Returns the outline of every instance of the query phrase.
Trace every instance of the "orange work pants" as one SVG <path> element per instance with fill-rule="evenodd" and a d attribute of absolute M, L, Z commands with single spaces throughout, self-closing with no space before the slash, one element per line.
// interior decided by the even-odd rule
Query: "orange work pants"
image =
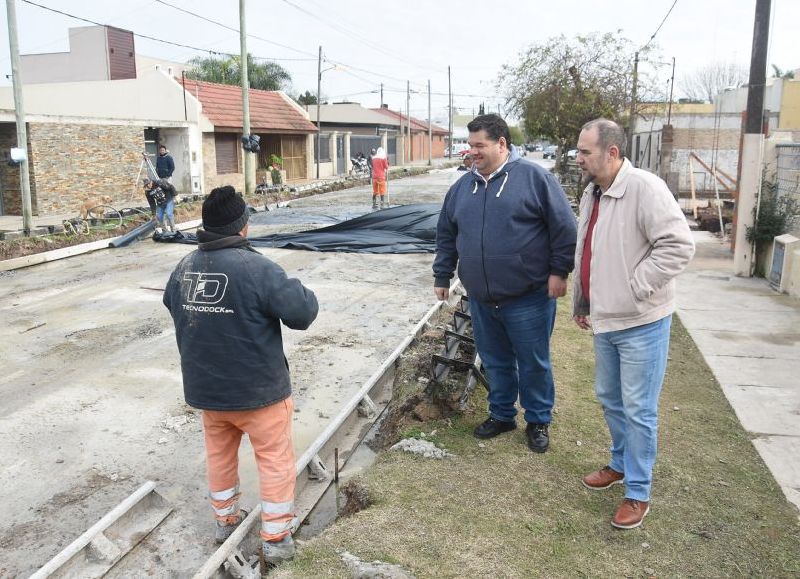
<path fill-rule="evenodd" d="M 242 435 L 247 434 L 253 447 L 259 474 L 262 517 L 261 537 L 267 541 L 277 541 L 293 531 L 297 524 L 294 512 L 294 496 L 296 477 L 295 460 L 292 443 L 291 428 L 293 413 L 293 402 L 292 397 L 259 409 L 239 411 L 213 411 L 207 410 L 202 412 L 207 462 L 207 469 L 211 503 L 217 520 L 224 524 L 237 523 L 239 516 L 239 501 L 238 452 Z"/>

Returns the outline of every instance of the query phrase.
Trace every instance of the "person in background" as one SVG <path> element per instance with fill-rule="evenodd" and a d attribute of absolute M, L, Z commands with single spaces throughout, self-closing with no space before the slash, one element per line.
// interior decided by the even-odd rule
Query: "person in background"
<path fill-rule="evenodd" d="M 146 177 L 143 181 L 146 195 L 151 211 L 160 229 L 165 229 L 171 232 L 175 232 L 174 217 L 174 207 L 176 191 L 173 185 L 164 179 L 157 179 L 154 181 Z"/>
<path fill-rule="evenodd" d="M 197 232 L 198 248 L 180 261 L 167 282 L 163 300 L 173 319 L 180 358 L 186 404 L 202 410 L 210 498 L 216 519 L 215 538 L 218 543 L 224 542 L 247 515 L 239 506 L 238 454 L 242 435 L 247 434 L 254 451 L 260 480 L 262 551 L 267 562 L 274 564 L 293 558 L 295 551 L 292 533 L 298 525 L 294 504 L 296 474 L 291 429 L 294 411 L 289 366 L 284 354 L 281 325 L 297 330 L 306 330 L 316 318 L 319 309 L 316 296 L 297 279 L 289 278 L 282 268 L 253 248 L 247 239 L 249 212 L 244 201 L 230 185 L 213 189 L 202 208 L 203 228 Z"/>
<path fill-rule="evenodd" d="M 473 159 L 471 154 L 467 154 L 463 156 L 462 164 L 456 169 L 459 171 L 471 171 L 473 163 Z"/>
<path fill-rule="evenodd" d="M 169 154 L 165 145 L 161 145 L 159 148 L 159 155 L 156 161 L 156 172 L 159 178 L 163 180 L 167 180 L 171 185 L 172 181 L 172 178 L 175 168 L 173 157 Z"/>
<path fill-rule="evenodd" d="M 634 167 L 624 156 L 625 134 L 619 125 L 607 119 L 597 119 L 584 125 L 579 137 L 576 160 L 586 186 L 581 200 L 575 268 L 580 274 L 574 277 L 573 316 L 578 327 L 593 332 L 595 357 L 595 389 L 611 435 L 610 461 L 608 465 L 583 477 L 583 485 L 591 490 L 601 490 L 624 483 L 625 494 L 611 521 L 612 526 L 622 529 L 638 528 L 649 511 L 653 467 L 656 459 L 658 403 L 667 364 L 671 319 L 675 306 L 675 278 L 687 265 L 694 253 L 694 242 L 686 219 L 665 182 L 654 174 Z"/>
<path fill-rule="evenodd" d="M 380 208 L 382 209 L 386 207 L 384 199 L 387 192 L 387 175 L 389 166 L 385 151 L 382 147 L 379 147 L 372 159 L 371 165 L 372 167 L 372 182 L 373 186 L 372 209 L 378 209 L 378 199 L 380 199 Z"/>

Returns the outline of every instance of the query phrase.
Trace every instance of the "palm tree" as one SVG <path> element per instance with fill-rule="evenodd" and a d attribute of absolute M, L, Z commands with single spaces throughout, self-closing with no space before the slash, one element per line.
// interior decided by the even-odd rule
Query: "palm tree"
<path fill-rule="evenodd" d="M 241 85 L 241 58 L 237 56 L 227 56 L 220 58 L 212 56 L 210 57 L 194 57 L 188 63 L 191 67 L 186 73 L 186 78 L 224 84 Z M 291 82 L 291 74 L 278 64 L 270 61 L 257 62 L 252 55 L 247 54 L 249 88 L 264 90 L 279 90 L 290 87 Z"/>

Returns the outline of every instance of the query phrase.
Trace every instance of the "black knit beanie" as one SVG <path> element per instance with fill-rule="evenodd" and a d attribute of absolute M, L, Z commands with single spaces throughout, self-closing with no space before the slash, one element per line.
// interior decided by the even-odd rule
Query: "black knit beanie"
<path fill-rule="evenodd" d="M 203 226 L 206 231 L 223 235 L 237 235 L 245 226 L 249 218 L 249 212 L 243 199 L 238 195 L 232 186 L 224 186 L 213 189 L 202 205 L 202 218 Z"/>

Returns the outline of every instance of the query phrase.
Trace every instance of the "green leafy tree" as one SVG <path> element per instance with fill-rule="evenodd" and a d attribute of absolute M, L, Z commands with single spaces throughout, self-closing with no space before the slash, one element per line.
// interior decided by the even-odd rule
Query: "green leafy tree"
<path fill-rule="evenodd" d="M 241 85 L 241 60 L 240 56 L 215 57 L 194 57 L 188 63 L 191 67 L 186 73 L 187 78 L 224 84 Z M 282 90 L 288 88 L 291 84 L 291 74 L 277 63 L 267 61 L 259 62 L 254 59 L 252 55 L 247 54 L 248 80 L 250 88 L 265 90 Z"/>
<path fill-rule="evenodd" d="M 509 130 L 512 144 L 520 146 L 524 144 L 525 140 L 523 132 L 518 126 L 509 126 Z"/>
<path fill-rule="evenodd" d="M 300 104 L 308 106 L 309 105 L 313 105 L 317 104 L 317 98 L 315 94 L 310 93 L 307 89 L 304 94 L 299 94 L 295 100 Z"/>
<path fill-rule="evenodd" d="M 582 124 L 599 117 L 620 121 L 628 114 L 632 76 L 634 44 L 617 33 L 596 34 L 567 39 L 564 34 L 530 46 L 521 52 L 514 65 L 504 65 L 500 77 L 511 112 L 524 119 L 525 134 L 539 135 L 559 144 L 563 153 L 576 143 Z M 646 101 L 653 97 L 652 80 L 640 71 L 638 100 Z M 644 60 L 653 48 L 640 51 L 640 61 Z"/>

